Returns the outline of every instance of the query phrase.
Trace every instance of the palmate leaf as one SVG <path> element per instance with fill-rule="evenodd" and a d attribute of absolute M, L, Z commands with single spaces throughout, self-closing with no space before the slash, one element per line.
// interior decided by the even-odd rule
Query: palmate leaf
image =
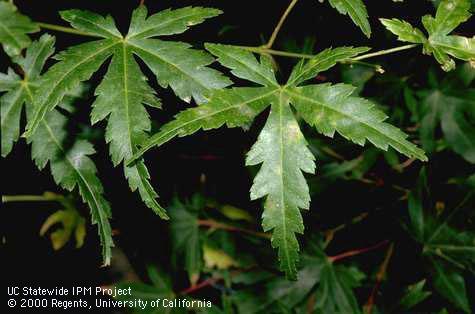
<path fill-rule="evenodd" d="M 470 163 L 475 163 L 475 128 L 471 122 L 470 115 L 474 120 L 475 106 L 475 88 L 469 88 L 475 74 L 475 70 L 467 64 L 453 72 L 433 88 L 426 90 L 420 91 L 422 105 L 421 107 L 420 134 L 423 146 L 427 152 L 435 151 L 436 131 L 439 125 L 448 147 L 461 156 Z"/>
<path fill-rule="evenodd" d="M 406 311 L 427 299 L 432 293 L 424 290 L 424 285 L 425 287 L 426 280 L 424 279 L 412 285 L 408 286 L 405 293 L 399 302 L 398 307 L 402 310 Z"/>
<path fill-rule="evenodd" d="M 114 285 L 119 290 L 127 290 L 131 288 L 131 294 L 118 294 L 113 297 L 118 302 L 126 302 L 128 313 L 147 314 L 185 314 L 190 312 L 208 314 L 223 314 L 229 312 L 224 312 L 217 306 L 213 304 L 208 300 L 198 299 L 194 299 L 177 291 L 173 291 L 172 278 L 169 273 L 156 269 L 152 266 L 147 266 L 147 273 L 150 283 L 140 282 L 131 282 L 125 280 Z M 188 304 L 192 304 L 192 306 L 176 306 L 176 304 L 185 304 L 184 301 Z M 143 300 L 142 307 L 138 305 L 137 300 Z"/>
<path fill-rule="evenodd" d="M 365 274 L 353 266 L 336 265 L 326 254 L 323 249 L 322 239 L 314 238 L 307 249 L 307 254 L 311 253 L 306 262 L 311 263 L 320 267 L 320 271 L 318 280 L 318 284 L 315 290 L 315 302 L 312 310 L 316 313 L 332 313 L 341 314 L 352 313 L 356 314 L 361 313 L 359 305 L 353 290 L 361 285 L 361 281 L 365 278 Z"/>
<path fill-rule="evenodd" d="M 159 132 L 144 142 L 139 150 L 129 162 L 139 159 L 150 147 L 162 145 L 176 136 L 183 136 L 191 134 L 201 129 L 207 130 L 225 125 L 229 127 L 243 127 L 251 123 L 254 117 L 270 105 L 271 109 L 265 125 L 246 159 L 246 165 L 262 164 L 260 171 L 256 176 L 251 191 L 251 199 L 265 198 L 263 218 L 263 226 L 266 231 L 272 231 L 272 245 L 278 248 L 281 267 L 289 278 L 296 278 L 299 246 L 295 233 L 302 233 L 304 228 L 299 209 L 309 208 L 310 196 L 303 172 L 313 173 L 315 169 L 314 159 L 301 132 L 292 110 L 291 105 L 300 113 L 309 124 L 317 126 L 317 130 L 328 136 L 333 136 L 335 131 L 356 143 L 363 145 L 367 139 L 378 147 L 386 150 L 390 146 L 409 157 L 427 160 L 424 152 L 405 139 L 407 136 L 396 128 L 384 122 L 387 116 L 366 99 L 350 96 L 355 88 L 341 83 L 333 86 L 328 84 L 312 85 L 300 87 L 296 85 L 302 83 L 339 62 L 364 52 L 367 48 L 357 48 L 345 47 L 325 50 L 308 61 L 299 63 L 294 69 L 288 83 L 282 86 L 277 83 L 269 59 L 263 56 L 259 62 L 252 53 L 237 47 L 207 43 L 206 48 L 217 57 L 221 64 L 231 69 L 232 73 L 240 78 L 249 80 L 264 87 L 238 87 L 214 92 L 207 103 L 179 113 L 172 122 L 166 123 Z"/>
<path fill-rule="evenodd" d="M 38 168 L 43 169 L 49 162 L 54 181 L 63 188 L 70 191 L 77 187 L 83 199 L 88 205 L 91 211 L 92 220 L 93 224 L 97 224 L 103 251 L 104 264 L 109 265 L 111 256 L 111 248 L 113 244 L 111 229 L 108 219 L 111 215 L 110 206 L 103 196 L 103 187 L 96 174 L 96 168 L 89 156 L 95 152 L 93 147 L 89 142 L 82 140 L 75 140 L 70 147 L 65 145 L 68 135 L 66 131 L 67 118 L 57 110 L 49 111 L 40 123 L 36 133 L 27 140 L 32 146 L 32 156 Z M 26 77 L 22 79 L 10 70 L 8 76 L 2 75 L 0 90 L 8 92 L 0 98 L 2 109 L 2 155 L 6 156 L 11 149 L 12 143 L 18 139 L 20 119 L 22 108 L 26 104 L 27 120 L 31 120 L 35 109 L 34 94 L 40 80 L 41 70 L 46 60 L 54 51 L 54 38 L 48 35 L 44 35 L 37 41 L 33 42 L 26 52 L 26 56 L 16 58 L 15 62 L 20 65 Z M 61 105 L 65 105 L 68 99 L 64 99 Z M 5 149 L 3 143 L 7 144 Z"/>
<path fill-rule="evenodd" d="M 356 314 L 361 312 L 353 289 L 359 286 L 366 275 L 353 266 L 335 265 L 323 250 L 319 239 L 313 238 L 314 243 L 310 244 L 302 255 L 302 266 L 298 273 L 298 280 L 290 281 L 278 276 L 267 275 L 257 272 L 233 278 L 235 284 L 246 284 L 245 288 L 239 290 L 231 297 L 239 313 L 323 313 Z M 244 282 L 243 277 L 250 276 L 250 282 Z M 298 311 L 301 307 L 305 311 Z"/>
<path fill-rule="evenodd" d="M 75 244 L 76 242 L 75 248 L 81 248 L 84 244 L 84 240 L 86 236 L 86 219 L 81 214 L 74 204 L 74 198 L 69 196 L 64 197 L 50 192 L 45 192 L 43 196 L 50 196 L 56 200 L 62 205 L 62 209 L 56 211 L 45 219 L 41 227 L 39 232 L 41 236 L 45 236 L 47 232 L 49 234 L 52 246 L 54 250 L 58 250 L 65 246 L 74 236 Z"/>
<path fill-rule="evenodd" d="M 11 57 L 19 55 L 23 49 L 27 47 L 31 42 L 27 34 L 39 31 L 39 27 L 27 17 L 18 13 L 17 9 L 11 2 L 1 1 L 0 4 L 0 42 L 2 45 L 4 51 Z"/>
<path fill-rule="evenodd" d="M 147 266 L 147 274 L 150 279 L 151 283 L 123 281 L 114 285 L 118 289 L 127 289 L 131 288 L 131 294 L 122 294 L 115 296 L 116 300 L 127 302 L 135 302 L 139 299 L 148 304 L 144 308 L 131 306 L 129 308 L 130 313 L 137 313 L 154 314 L 161 313 L 165 314 L 170 313 L 176 314 L 186 313 L 186 308 L 162 307 L 162 300 L 168 300 L 172 301 L 176 298 L 176 294 L 173 290 L 171 279 L 167 274 L 154 268 L 151 266 Z M 150 302 L 154 301 L 159 300 L 159 306 L 150 306 Z"/>
<path fill-rule="evenodd" d="M 409 202 L 408 202 L 410 222 L 410 230 L 415 239 L 423 246 L 423 255 L 428 259 L 435 289 L 442 295 L 463 311 L 470 313 L 470 309 L 469 300 L 467 296 L 463 274 L 466 270 L 475 272 L 475 234 L 472 232 L 458 230 L 449 225 L 449 220 L 454 214 L 453 212 L 449 214 L 445 220 L 435 218 L 426 207 L 428 203 L 423 201 L 427 198 L 426 186 L 427 182 L 426 170 L 422 169 L 417 187 L 409 196 Z"/>
<path fill-rule="evenodd" d="M 191 210 L 177 198 L 175 198 L 169 208 L 169 212 L 171 217 L 170 230 L 173 243 L 173 249 L 175 253 L 175 256 L 184 256 L 184 264 L 185 268 L 188 273 L 191 282 L 198 279 L 203 265 L 202 241 L 200 238 L 198 221 L 198 215 Z"/>
<path fill-rule="evenodd" d="M 444 71 L 449 71 L 455 69 L 455 63 L 451 56 L 458 59 L 466 61 L 475 62 L 475 37 L 470 38 L 456 35 L 449 35 L 457 26 L 466 21 L 471 17 L 469 0 L 443 0 L 439 3 L 435 17 L 428 15 L 424 16 L 422 20 L 424 27 L 428 33 L 427 38 L 419 29 L 404 21 L 396 19 L 380 19 L 383 24 L 388 30 L 397 35 L 399 40 L 414 43 L 423 44 L 425 53 L 432 54 L 439 63 Z"/>
<path fill-rule="evenodd" d="M 443 110 L 441 118 L 441 127 L 447 142 L 454 151 L 463 156 L 468 161 L 475 164 L 475 126 L 469 122 L 465 115 L 470 109 L 467 102 L 459 103 L 460 99 L 454 99 L 449 97 L 445 99 L 451 101 L 451 105 Z M 472 100 L 471 106 L 475 106 L 475 91 L 473 91 L 471 96 Z"/>
<path fill-rule="evenodd" d="M 467 313 L 471 313 L 469 299 L 466 292 L 466 288 L 465 281 L 463 275 L 459 272 L 455 270 L 446 263 L 442 261 L 432 261 L 432 268 L 433 282 L 434 286 L 438 293 L 444 297 L 449 300 L 458 308 L 462 310 Z"/>
<path fill-rule="evenodd" d="M 362 0 L 328 0 L 331 6 L 337 10 L 340 14 L 348 15 L 352 20 L 362 31 L 365 35 L 369 38 L 371 34 L 371 28 L 368 19 L 368 14 L 365 6 Z"/>
<path fill-rule="evenodd" d="M 235 305 L 239 314 L 270 313 L 290 313 L 297 308 L 299 304 L 303 303 L 307 296 L 314 290 L 320 279 L 321 269 L 324 265 L 310 256 L 302 255 L 302 268 L 298 271 L 298 281 L 291 281 L 287 280 L 281 276 L 272 276 L 271 274 L 263 272 L 252 272 L 238 276 L 233 277 L 233 283 L 246 285 L 246 287 L 236 291 L 230 298 Z M 250 277 L 250 282 L 246 282 L 246 276 Z"/>
<path fill-rule="evenodd" d="M 145 104 L 158 108 L 160 104 L 152 89 L 148 84 L 136 61 L 135 56 L 143 60 L 155 74 L 160 85 L 164 87 L 170 86 L 181 99 L 189 102 L 192 98 L 201 103 L 210 89 L 226 87 L 230 82 L 218 72 L 207 67 L 214 59 L 205 53 L 194 50 L 187 44 L 176 42 L 168 42 L 150 38 L 154 36 L 176 34 L 184 31 L 188 28 L 220 13 L 217 9 L 187 7 L 176 10 L 167 10 L 147 17 L 147 10 L 143 5 L 133 11 L 129 32 L 126 36 L 122 36 L 116 27 L 112 18 L 81 10 L 61 11 L 62 18 L 70 22 L 73 27 L 83 32 L 104 38 L 72 47 L 54 56 L 59 62 L 52 66 L 44 76 L 36 94 L 36 110 L 34 116 L 28 123 L 25 136 L 30 137 L 49 111 L 56 107 L 67 91 L 73 88 L 82 81 L 88 80 L 92 75 L 107 60 L 112 57 L 108 70 L 101 83 L 96 90 L 97 99 L 93 105 L 91 120 L 93 124 L 107 118 L 106 140 L 110 145 L 110 153 L 114 166 L 130 158 L 136 151 L 136 147 L 146 139 L 151 123 Z M 145 204 L 163 218 L 167 218 L 165 211 L 156 201 L 157 195 L 149 182 L 150 176 L 142 160 L 130 166 L 124 166 L 124 172 L 132 191 L 137 190 Z"/>
<path fill-rule="evenodd" d="M 316 313 L 330 313 L 341 314 L 352 313 L 356 314 L 361 313 L 356 297 L 352 290 L 360 285 L 360 281 L 364 278 L 364 274 L 354 268 L 349 268 L 344 266 L 336 265 L 336 266 L 328 262 L 322 269 L 321 272 L 320 284 L 316 294 L 317 303 L 316 304 Z"/>

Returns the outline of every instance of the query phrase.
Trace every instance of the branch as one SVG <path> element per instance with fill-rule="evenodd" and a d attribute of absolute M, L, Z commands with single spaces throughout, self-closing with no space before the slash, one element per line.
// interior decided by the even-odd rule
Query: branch
<path fill-rule="evenodd" d="M 426 243 L 430 243 L 440 232 L 446 225 L 454 216 L 458 211 L 458 210 L 462 208 L 467 201 L 470 200 L 471 197 L 475 195 L 475 191 L 470 191 L 464 198 L 450 213 L 445 219 L 443 223 L 439 225 L 429 238 Z"/>
<path fill-rule="evenodd" d="M 330 243 L 334 236 L 336 232 L 337 232 L 351 225 L 358 223 L 367 217 L 370 214 L 367 212 L 365 212 L 351 219 L 351 221 L 342 224 L 335 227 L 331 229 L 329 229 L 323 232 L 325 236 L 325 241 L 324 245 L 325 247 Z"/>
<path fill-rule="evenodd" d="M 206 287 L 213 285 L 218 282 L 224 279 L 224 276 L 220 276 L 218 277 L 212 277 L 205 280 L 197 284 L 191 286 L 183 290 L 178 293 L 180 295 L 185 295 L 189 294 Z M 229 275 L 231 278 L 251 269 L 253 267 L 242 270 L 237 270 L 231 271 Z"/>
<path fill-rule="evenodd" d="M 333 263 L 339 260 L 349 257 L 357 255 L 371 251 L 376 249 L 387 244 L 390 241 L 386 240 L 383 240 L 385 241 L 380 242 L 375 245 L 368 247 L 360 249 L 353 250 L 342 253 L 335 256 L 330 256 L 328 257 L 331 263 L 332 262 Z"/>
<path fill-rule="evenodd" d="M 299 0 L 292 0 L 287 8 L 281 17 L 272 34 L 269 40 L 265 46 L 263 47 L 267 48 L 271 48 L 284 22 L 291 11 L 297 2 Z"/>
<path fill-rule="evenodd" d="M 242 228 L 233 226 L 213 220 L 209 219 L 211 220 L 199 220 L 197 221 L 199 226 L 205 226 L 210 228 L 219 229 L 225 230 L 233 232 L 240 232 L 245 233 L 259 237 L 269 239 L 271 238 L 271 234 Z"/>
<path fill-rule="evenodd" d="M 189 294 L 206 287 L 214 284 L 223 279 L 223 277 L 212 277 L 205 280 L 198 284 L 192 285 L 178 293 L 181 295 L 184 295 Z"/>
<path fill-rule="evenodd" d="M 376 281 L 375 285 L 372 290 L 371 294 L 367 302 L 364 307 L 365 309 L 365 313 L 367 314 L 371 314 L 372 312 L 373 307 L 376 294 L 387 271 L 387 268 L 391 257 L 393 253 L 394 245 L 392 242 L 387 251 L 384 259 L 382 263 L 376 276 Z"/>

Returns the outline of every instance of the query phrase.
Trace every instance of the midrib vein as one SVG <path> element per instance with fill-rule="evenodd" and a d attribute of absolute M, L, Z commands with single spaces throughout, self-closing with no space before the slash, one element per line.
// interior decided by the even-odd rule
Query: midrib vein
<path fill-rule="evenodd" d="M 287 223 L 285 214 L 286 206 L 284 192 L 284 172 L 283 163 L 284 153 L 283 136 L 282 113 L 282 109 L 283 105 L 282 101 L 283 93 L 284 92 L 280 91 L 279 96 L 279 139 L 280 151 L 279 149 L 280 157 L 279 161 L 280 163 L 280 180 L 281 186 L 280 190 L 281 206 L 282 228 L 283 233 L 284 253 L 286 257 L 287 267 L 290 268 L 290 259 L 287 240 L 287 227 L 286 223 Z"/>

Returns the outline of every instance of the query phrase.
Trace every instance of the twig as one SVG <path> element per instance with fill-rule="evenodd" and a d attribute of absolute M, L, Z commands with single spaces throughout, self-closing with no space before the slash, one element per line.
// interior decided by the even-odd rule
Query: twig
<path fill-rule="evenodd" d="M 324 245 L 325 247 L 330 243 L 333 238 L 335 233 L 347 227 L 347 226 L 355 224 L 361 221 L 366 218 L 369 214 L 368 212 L 365 212 L 355 217 L 349 222 L 339 225 L 331 229 L 327 230 L 323 232 L 325 235 L 325 241 Z"/>
<path fill-rule="evenodd" d="M 199 220 L 197 221 L 199 226 L 204 226 L 216 229 L 220 229 L 235 232 L 240 232 L 245 233 L 259 237 L 269 239 L 271 238 L 271 234 L 242 228 L 233 226 L 213 220 L 209 219 L 210 220 Z"/>
<path fill-rule="evenodd" d="M 308 299 L 307 301 L 306 308 L 306 313 L 309 314 L 314 313 L 314 311 L 316 300 L 316 296 L 314 292 Z"/>
<path fill-rule="evenodd" d="M 281 28 L 287 17 L 297 2 L 299 0 L 292 0 L 287 8 L 284 12 L 274 30 L 268 42 L 267 43 L 264 47 L 267 48 L 271 48 Z"/>
<path fill-rule="evenodd" d="M 339 154 L 331 148 L 327 146 L 324 146 L 320 149 L 324 152 L 330 156 L 340 160 L 341 161 L 346 161 L 346 158 Z"/>
<path fill-rule="evenodd" d="M 355 178 L 355 180 L 356 180 L 363 183 L 372 185 L 376 186 L 380 186 L 384 185 L 384 181 L 380 180 L 382 179 L 374 180 L 366 178 Z M 391 184 L 390 187 L 395 190 L 398 191 L 404 192 L 406 196 L 410 191 L 410 190 L 401 186 L 395 184 Z M 402 198 L 405 199 L 405 198 L 406 197 Z"/>
<path fill-rule="evenodd" d="M 452 211 L 446 218 L 443 223 L 438 226 L 434 232 L 429 238 L 426 243 L 430 243 L 440 232 L 446 225 L 451 218 L 457 213 L 459 209 L 461 209 L 466 202 L 473 196 L 475 195 L 475 191 L 470 191 L 464 198 Z"/>
<path fill-rule="evenodd" d="M 181 295 L 184 295 L 192 293 L 198 290 L 203 288 L 214 284 L 223 279 L 222 277 L 211 277 L 197 284 L 193 285 L 192 285 L 178 293 Z"/>
<path fill-rule="evenodd" d="M 357 255 L 371 251 L 383 246 L 389 242 L 388 240 L 383 240 L 385 241 L 380 242 L 375 245 L 368 247 L 360 249 L 357 249 L 345 252 L 342 253 L 334 256 L 330 256 L 328 257 L 331 263 L 332 262 L 333 263 L 339 260 L 349 257 Z"/>
<path fill-rule="evenodd" d="M 401 169 L 401 170 L 410 166 L 416 159 L 414 158 L 410 158 L 408 159 L 402 163 L 401 163 L 395 166 L 397 167 Z"/>
<path fill-rule="evenodd" d="M 377 291 L 378 291 L 382 281 L 387 271 L 387 269 L 390 259 L 392 256 L 394 248 L 394 243 L 391 243 L 386 253 L 385 257 L 383 261 L 376 276 L 376 282 L 373 288 L 370 296 L 365 306 L 364 306 L 366 314 L 371 314 L 372 312 L 373 307 Z"/>
<path fill-rule="evenodd" d="M 222 276 L 218 277 L 212 277 L 205 280 L 197 284 L 192 285 L 178 293 L 179 295 L 183 295 L 190 294 L 196 291 L 201 289 L 215 284 L 220 281 L 224 279 L 224 278 L 225 277 Z M 229 275 L 230 275 L 231 278 L 251 269 L 253 267 L 249 267 L 249 268 L 238 270 L 231 271 Z"/>

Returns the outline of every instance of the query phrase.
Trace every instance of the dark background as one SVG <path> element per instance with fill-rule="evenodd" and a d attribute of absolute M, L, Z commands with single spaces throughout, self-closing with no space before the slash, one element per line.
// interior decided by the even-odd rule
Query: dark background
<path fill-rule="evenodd" d="M 252 181 L 252 174 L 244 165 L 244 157 L 263 125 L 265 114 L 255 122 L 249 133 L 236 129 L 221 129 L 174 140 L 159 149 L 154 149 L 146 154 L 146 161 L 152 176 L 154 186 L 160 194 L 160 203 L 166 206 L 174 195 L 187 197 L 199 191 L 222 202 L 245 208 L 258 217 L 262 211 L 260 202 L 249 202 L 249 191 Z M 44 220 L 60 206 L 54 203 L 2 203 L 0 233 L 5 242 L 1 244 L 1 280 L 9 285 L 71 286 L 76 285 L 94 286 L 112 283 L 116 278 L 113 271 L 99 267 L 101 262 L 100 250 L 96 228 L 89 226 L 84 248 L 77 250 L 71 242 L 58 252 L 53 250 L 48 238 L 39 236 L 39 229 Z M 339 14 L 326 3 L 322 4 L 315 0 L 301 0 L 293 10 L 277 38 L 275 49 L 284 49 L 294 42 L 302 46 L 305 37 L 314 36 L 316 40 L 316 51 L 332 46 L 351 45 L 366 45 L 378 50 L 401 45 L 383 29 L 377 17 L 399 17 L 420 27 L 420 16 L 435 13 L 431 1 L 406 1 L 398 4 L 390 0 L 366 0 L 373 32 L 368 40 L 348 17 Z M 105 124 L 99 124 L 93 133 L 93 142 L 99 153 L 93 156 L 113 212 L 112 224 L 117 233 L 115 240 L 117 246 L 122 249 L 139 275 L 144 276 L 145 264 L 169 261 L 170 253 L 167 225 L 142 204 L 137 194 L 130 192 L 121 167 L 113 168 L 100 130 Z M 190 4 L 220 8 L 225 14 L 194 27 L 184 34 L 169 38 L 190 42 L 200 49 L 204 41 L 256 46 L 262 44 L 269 36 L 288 2 L 283 0 L 264 1 L 248 0 L 157 1 L 145 0 L 151 14 L 169 7 L 179 8 Z M 351 244 L 342 241 L 339 252 L 346 247 L 358 247 L 377 239 L 401 237 L 397 220 L 399 208 L 394 207 L 394 201 L 399 195 L 383 184 L 376 188 L 354 183 L 345 183 L 337 185 L 337 190 L 330 188 L 320 195 L 314 195 L 310 212 L 329 225 L 341 223 L 342 216 L 351 217 L 362 211 L 374 209 L 375 213 L 368 221 L 352 229 Z M 112 15 L 121 31 L 126 32 L 132 10 L 138 5 L 138 1 L 74 0 L 49 1 L 17 0 L 15 4 L 21 12 L 36 21 L 64 25 L 57 12 L 64 9 L 79 8 Z M 55 184 L 48 170 L 38 171 L 30 158 L 30 148 L 21 139 L 7 159 L 1 159 L 2 194 L 41 194 L 45 191 L 62 192 Z M 432 58 L 421 56 L 419 50 L 412 50 L 372 60 L 383 64 L 387 72 L 398 75 L 416 72 L 416 77 L 425 78 L 428 68 L 435 62 Z M 171 91 L 158 88 L 153 76 L 149 75 L 151 84 L 156 87 L 164 105 L 164 110 L 149 110 L 157 126 L 171 119 L 172 115 L 188 106 L 173 95 Z M 404 175 L 392 172 L 382 163 L 375 171 L 385 181 L 398 183 L 409 187 L 413 186 L 421 165 L 417 161 Z M 446 167 L 459 157 L 448 154 L 431 161 L 428 168 L 438 170 L 432 179 L 436 182 L 453 175 Z M 87 127 L 91 100 L 78 104 L 77 124 L 70 126 L 73 132 L 83 135 Z M 57 36 L 56 45 L 58 51 L 68 46 L 90 40 L 89 38 L 54 32 L 49 32 Z M 391 264 L 410 263 L 409 257 L 418 255 L 418 248 L 408 245 L 397 252 Z M 397 277 L 395 285 L 409 283 L 420 274 L 408 267 L 406 272 Z M 281 79 L 287 75 L 294 59 L 277 58 L 281 69 Z M 91 94 L 105 70 L 107 63 L 93 76 Z M 345 156 L 358 156 L 362 149 L 353 145 Z M 475 28 L 473 19 L 458 30 L 462 32 Z M 328 79 L 337 82 L 339 73 L 329 72 Z M 187 285 L 185 277 L 174 284 L 182 287 Z M 375 266 L 381 261 L 377 258 L 368 267 Z M 9 64 L 5 62 L 0 69 L 5 72 Z M 370 89 L 366 92 L 369 96 L 379 91 Z M 1 60 L 9 60 L 2 51 Z M 314 227 L 306 222 L 307 231 Z M 231 27 L 226 31 L 220 32 L 226 25 Z M 82 209 L 87 217 L 87 209 L 84 205 Z M 384 213 L 378 214 L 380 208 L 385 208 Z"/>

